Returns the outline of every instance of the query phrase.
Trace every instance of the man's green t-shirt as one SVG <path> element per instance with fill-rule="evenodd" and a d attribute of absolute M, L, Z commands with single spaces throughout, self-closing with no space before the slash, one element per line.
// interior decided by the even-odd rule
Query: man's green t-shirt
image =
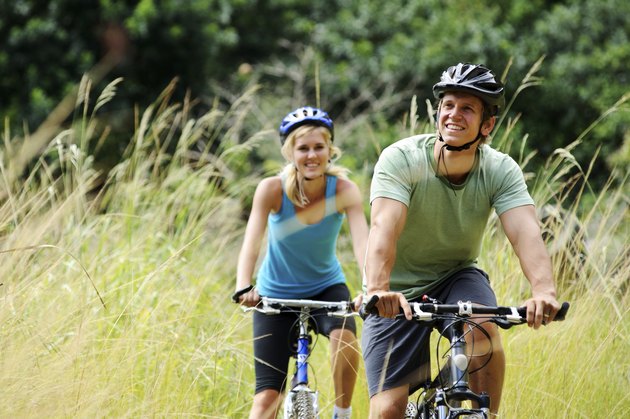
<path fill-rule="evenodd" d="M 396 258 L 390 278 L 390 290 L 402 292 L 408 299 L 420 296 L 455 272 L 468 267 L 475 267 L 481 248 L 482 238 L 493 207 L 498 215 L 508 210 L 519 206 L 533 205 L 533 201 L 528 192 L 521 169 L 512 158 L 485 145 L 479 147 L 474 165 L 465 182 L 460 185 L 450 185 L 445 178 L 436 176 L 436 164 L 433 153 L 436 136 L 430 134 L 414 136 L 401 140 L 384 149 L 376 165 L 371 186 L 370 202 L 382 197 L 400 201 L 408 207 L 406 224 L 398 240 Z"/>

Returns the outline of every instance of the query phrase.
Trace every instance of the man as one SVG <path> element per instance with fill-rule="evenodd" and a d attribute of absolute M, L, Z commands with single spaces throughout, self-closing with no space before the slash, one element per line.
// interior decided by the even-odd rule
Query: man
<path fill-rule="evenodd" d="M 420 135 L 400 140 L 383 151 L 375 168 L 371 189 L 371 224 L 365 268 L 367 301 L 375 294 L 379 297 L 376 307 L 380 315 L 371 315 L 365 320 L 362 335 L 362 348 L 369 385 L 371 418 L 403 418 L 408 396 L 427 376 L 430 329 L 415 322 L 392 319 L 403 309 L 406 319 L 411 320 L 411 310 L 408 301 L 427 295 L 444 303 L 455 303 L 460 300 L 486 305 L 497 304 L 487 276 L 477 265 L 483 234 L 492 210 L 497 212 L 504 230 L 518 257 L 523 271 L 531 285 L 532 297 L 526 301 L 528 325 L 536 329 L 553 319 L 560 306 L 557 301 L 550 260 L 543 243 L 533 201 L 528 192 L 520 167 L 508 156 L 483 143 L 494 127 L 497 114 L 504 105 L 504 89 L 491 70 L 481 65 L 459 64 L 447 69 L 432 90 L 439 101 L 436 122 L 438 134 Z M 475 352 L 481 355 L 471 359 L 471 371 L 489 362 L 484 368 L 470 377 L 472 390 L 488 392 L 491 398 L 491 412 L 498 412 L 505 367 L 505 359 L 496 325 L 483 324 L 491 340 L 481 333 L 475 333 Z M 494 350 L 490 357 L 486 354 L 489 346 Z"/>

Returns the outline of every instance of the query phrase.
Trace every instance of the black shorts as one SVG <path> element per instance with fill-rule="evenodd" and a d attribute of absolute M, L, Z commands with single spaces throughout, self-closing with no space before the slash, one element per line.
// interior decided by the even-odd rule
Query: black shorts
<path fill-rule="evenodd" d="M 379 392 L 408 384 L 412 392 L 430 376 L 430 334 L 433 328 L 415 321 L 408 321 L 404 319 L 392 319 L 371 315 L 364 320 L 361 343 L 370 397 Z M 435 289 L 426 294 L 445 304 L 454 304 L 461 300 L 488 306 L 496 306 L 496 297 L 490 286 L 487 274 L 480 269 L 468 268 L 454 274 Z"/>
<path fill-rule="evenodd" d="M 298 313 L 283 313 L 276 315 L 270 315 L 254 312 L 253 324 L 254 338 L 254 347 L 256 382 L 256 393 L 266 389 L 273 389 L 283 392 L 285 387 L 290 357 L 296 352 L 298 330 L 296 329 Z M 352 331 L 356 336 L 356 325 L 353 317 L 341 318 L 318 314 L 318 310 L 312 310 L 311 315 L 311 326 L 313 330 L 322 335 L 328 337 L 333 330 L 340 329 L 346 329 Z M 350 294 L 346 284 L 338 284 L 327 288 L 324 292 L 306 299 L 325 301 L 350 301 Z"/>

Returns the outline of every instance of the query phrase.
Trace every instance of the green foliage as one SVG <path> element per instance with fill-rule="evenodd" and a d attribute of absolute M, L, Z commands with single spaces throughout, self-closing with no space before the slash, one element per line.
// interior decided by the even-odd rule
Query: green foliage
<path fill-rule="evenodd" d="M 628 2 L 612 0 L 600 2 L 592 2 L 573 0 L 560 3 L 540 15 L 534 25 L 528 24 L 533 36 L 523 37 L 519 43 L 516 56 L 522 59 L 530 59 L 543 55 L 548 56 L 539 74 L 545 80 L 541 87 L 526 93 L 514 109 L 524 114 L 523 121 L 525 128 L 531 133 L 533 144 L 546 156 L 553 150 L 566 144 L 568 139 L 575 139 L 587 127 L 624 95 L 630 92 L 630 81 L 626 64 L 630 58 L 629 38 L 630 24 L 624 16 L 630 13 L 630 6 Z M 589 136 L 589 145 L 576 153 L 577 160 L 586 165 L 599 145 L 603 145 L 602 151 L 605 156 L 611 155 L 621 146 L 623 138 L 630 128 L 630 118 L 626 103 L 617 113 L 602 121 Z"/>
<path fill-rule="evenodd" d="M 0 73 L 1 119 L 8 117 L 14 127 L 26 122 L 28 131 L 39 125 L 63 97 L 71 93 L 74 81 L 89 71 L 107 73 L 109 79 L 125 78 L 123 87 L 101 115 L 112 131 L 95 156 L 98 167 L 110 168 L 120 159 L 134 128 L 133 105 L 143 108 L 177 77 L 172 97 L 181 102 L 188 95 L 196 102 L 195 111 L 201 114 L 217 106 L 232 103 L 231 93 L 260 83 L 269 103 L 263 111 L 277 120 L 291 107 L 307 104 L 324 106 L 341 124 L 362 116 L 375 126 L 390 126 L 405 118 L 412 97 L 432 100 L 431 87 L 445 67 L 460 61 L 481 62 L 506 75 L 508 97 L 519 88 L 519 82 L 540 57 L 546 57 L 539 73 L 541 84 L 526 91 L 509 112 L 509 119 L 522 115 L 518 136 L 529 135 L 527 149 L 539 152 L 534 164 L 540 165 L 555 149 L 571 143 L 630 89 L 626 64 L 629 60 L 630 3 L 622 0 L 492 1 L 437 0 L 345 1 L 276 0 L 261 2 L 254 0 L 145 0 L 139 1 L 77 0 L 5 0 L 0 3 Z M 580 164 L 587 165 L 601 143 L 604 155 L 614 155 L 629 130 L 628 108 L 625 102 L 594 127 L 575 156 Z M 604 182 L 610 169 L 606 159 L 598 160 L 593 180 Z M 378 142 L 391 141 L 388 133 L 377 133 Z M 263 162 L 251 161 L 254 170 Z M 102 89 L 103 80 L 93 79 Z"/>
<path fill-rule="evenodd" d="M 49 2 L 20 0 L 0 2 L 0 72 L 4 75 L 0 79 L 0 95 L 2 99 L 1 115 L 10 117 L 19 124 L 24 120 L 32 124 L 40 123 L 80 77 L 95 64 L 99 48 L 97 39 L 90 35 L 98 24 L 97 0 L 90 0 L 79 3 L 70 0 Z"/>

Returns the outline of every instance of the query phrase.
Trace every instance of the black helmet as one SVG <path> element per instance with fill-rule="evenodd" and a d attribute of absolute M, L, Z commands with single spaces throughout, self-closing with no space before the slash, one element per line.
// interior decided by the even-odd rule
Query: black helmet
<path fill-rule="evenodd" d="M 325 127 L 330 131 L 332 140 L 334 133 L 334 125 L 332 120 L 326 112 L 320 109 L 307 106 L 305 107 L 301 107 L 291 112 L 284 117 L 280 125 L 279 130 L 281 144 L 283 145 L 290 132 L 302 125 L 309 124 L 317 125 Z"/>
<path fill-rule="evenodd" d="M 489 107 L 488 111 L 491 116 L 497 115 L 501 108 L 505 107 L 504 88 L 502 83 L 496 79 L 492 71 L 484 66 L 467 63 L 459 63 L 443 72 L 439 82 L 433 86 L 433 94 L 437 99 L 441 99 L 446 92 L 451 92 L 455 91 L 464 92 L 477 96 Z"/>

